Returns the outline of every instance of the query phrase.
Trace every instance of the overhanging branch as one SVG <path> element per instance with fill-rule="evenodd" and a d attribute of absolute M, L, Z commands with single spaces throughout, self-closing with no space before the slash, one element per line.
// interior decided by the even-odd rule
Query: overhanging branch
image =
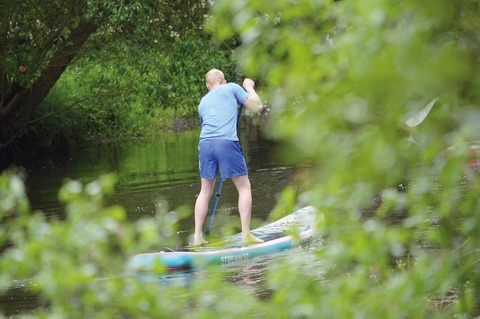
<path fill-rule="evenodd" d="M 0 119 L 3 119 L 7 117 L 9 113 L 13 110 L 18 103 L 22 94 L 21 90 L 14 95 L 14 96 L 9 102 L 0 112 Z"/>
<path fill-rule="evenodd" d="M 86 101 L 94 99 L 100 96 L 100 95 L 101 94 L 97 93 L 96 94 L 82 99 L 76 101 L 60 109 L 45 115 L 29 121 L 24 124 L 29 125 L 30 125 L 38 122 L 55 115 L 62 113 L 79 104 Z"/>

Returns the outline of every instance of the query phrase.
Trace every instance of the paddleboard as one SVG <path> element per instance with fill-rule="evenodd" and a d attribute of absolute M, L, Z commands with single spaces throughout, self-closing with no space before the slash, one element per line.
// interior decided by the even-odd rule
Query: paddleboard
<path fill-rule="evenodd" d="M 278 220 L 251 231 L 252 234 L 265 241 L 261 243 L 245 246 L 241 240 L 241 233 L 227 237 L 218 242 L 204 246 L 198 247 L 186 247 L 186 249 L 179 251 L 164 251 L 138 254 L 133 257 L 132 264 L 133 269 L 137 271 L 147 271 L 151 270 L 159 263 L 164 265 L 170 270 L 176 270 L 198 268 L 204 268 L 211 265 L 218 265 L 223 266 L 236 265 L 255 257 L 280 252 L 293 247 L 310 244 L 315 238 L 317 234 L 317 223 L 323 218 L 313 206 L 308 206 L 297 210 L 290 214 Z"/>

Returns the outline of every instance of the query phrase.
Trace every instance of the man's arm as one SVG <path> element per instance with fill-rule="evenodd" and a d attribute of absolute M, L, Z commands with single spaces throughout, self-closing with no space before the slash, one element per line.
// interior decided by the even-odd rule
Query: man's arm
<path fill-rule="evenodd" d="M 255 112 L 259 113 L 263 112 L 264 108 L 261 100 L 254 88 L 255 84 L 253 80 L 246 78 L 243 82 L 243 87 L 248 94 L 249 92 L 249 96 L 247 99 L 244 104 L 246 106 L 251 110 Z"/>

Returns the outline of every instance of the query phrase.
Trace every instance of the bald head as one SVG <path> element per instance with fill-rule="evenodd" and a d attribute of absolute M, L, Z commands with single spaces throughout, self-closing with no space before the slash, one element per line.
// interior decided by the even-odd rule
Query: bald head
<path fill-rule="evenodd" d="M 211 69 L 213 70 L 208 71 L 205 77 L 206 81 L 206 85 L 209 90 L 212 88 L 222 84 L 226 83 L 224 75 L 220 70 L 216 69 Z"/>

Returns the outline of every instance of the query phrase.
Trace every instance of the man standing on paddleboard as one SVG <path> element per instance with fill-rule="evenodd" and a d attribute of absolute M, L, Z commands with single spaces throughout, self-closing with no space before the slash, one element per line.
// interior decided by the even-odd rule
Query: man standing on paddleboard
<path fill-rule="evenodd" d="M 242 87 L 235 83 L 227 83 L 221 70 L 213 69 L 206 73 L 206 86 L 209 91 L 202 99 L 199 105 L 198 110 L 201 126 L 201 132 L 198 148 L 199 164 L 201 180 L 201 189 L 195 204 L 195 221 L 194 246 L 199 246 L 207 243 L 203 237 L 203 226 L 208 210 L 208 204 L 213 193 L 216 175 L 219 171 L 222 179 L 231 178 L 238 191 L 238 208 L 240 215 L 242 231 L 242 241 L 246 244 L 263 242 L 250 233 L 250 226 L 252 202 L 251 186 L 248 176 L 248 172 L 242 149 L 237 134 L 237 121 L 238 105 L 245 105 L 252 111 L 260 113 L 264 110 L 262 102 L 254 88 L 255 84 L 253 80 L 245 78 Z"/>

